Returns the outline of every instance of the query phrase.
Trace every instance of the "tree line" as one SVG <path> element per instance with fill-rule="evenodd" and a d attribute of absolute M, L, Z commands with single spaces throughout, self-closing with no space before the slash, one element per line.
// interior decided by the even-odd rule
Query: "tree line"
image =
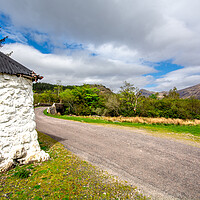
<path fill-rule="evenodd" d="M 184 99 L 180 98 L 176 88 L 171 89 L 162 99 L 158 98 L 158 94 L 153 94 L 148 97 L 142 96 L 140 89 L 129 83 L 125 82 L 124 81 L 124 85 L 120 87 L 120 91 L 116 93 L 111 92 L 109 89 L 103 90 L 104 86 L 95 85 L 91 85 L 85 84 L 81 86 L 63 86 L 58 84 L 56 85 L 40 83 L 36 83 L 33 88 L 34 92 L 34 104 L 41 103 L 63 103 L 65 107 L 65 114 L 80 115 L 87 115 L 110 116 L 127 116 L 131 117 L 135 116 L 146 117 L 162 117 L 169 118 L 192 119 L 200 119 L 200 100 L 194 98 Z"/>

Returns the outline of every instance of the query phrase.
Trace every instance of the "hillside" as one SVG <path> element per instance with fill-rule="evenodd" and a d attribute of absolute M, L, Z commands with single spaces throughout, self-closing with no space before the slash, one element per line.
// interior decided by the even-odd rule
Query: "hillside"
<path fill-rule="evenodd" d="M 153 94 L 157 94 L 156 93 L 158 94 L 158 98 L 163 98 L 164 94 L 165 94 L 169 93 L 165 91 L 159 92 L 157 92 L 149 91 L 145 89 L 141 89 L 140 92 L 141 90 L 141 96 L 149 97 L 150 96 Z"/>
<path fill-rule="evenodd" d="M 151 95 L 157 93 L 155 92 L 144 89 L 141 89 L 140 92 L 141 92 L 141 96 L 149 97 Z"/>
<path fill-rule="evenodd" d="M 48 83 L 36 82 L 38 83 L 33 83 L 33 91 L 36 93 L 42 93 L 47 90 L 54 90 L 55 86 L 56 88 L 57 86 L 56 84 L 52 84 Z M 67 86 L 63 86 L 63 90 L 68 89 L 73 89 L 74 87 L 75 86 L 70 86 L 71 85 Z"/>
<path fill-rule="evenodd" d="M 47 90 L 54 90 L 55 86 L 56 88 L 57 86 L 56 84 L 44 83 L 38 82 L 40 83 L 33 83 L 33 91 L 36 93 L 42 93 Z M 86 84 L 88 85 L 92 88 L 94 88 L 94 87 L 98 89 L 99 89 L 102 94 L 110 94 L 113 92 L 110 89 L 102 85 L 94 84 Z M 68 89 L 72 89 L 77 86 L 66 85 L 68 86 L 62 86 L 63 90 Z"/>
<path fill-rule="evenodd" d="M 184 99 L 192 97 L 194 97 L 200 100 L 200 84 L 199 84 L 192 86 L 181 90 L 177 90 L 178 94 L 179 92 L 180 98 L 184 98 Z M 141 95 L 147 97 L 149 97 L 151 95 L 156 93 L 156 92 L 145 90 L 147 89 L 141 89 Z M 164 93 L 165 94 L 168 94 L 168 92 L 164 91 L 160 92 L 159 91 L 158 96 L 159 98 L 163 98 Z"/>
<path fill-rule="evenodd" d="M 176 91 L 180 94 L 180 98 L 187 98 L 194 97 L 200 100 L 200 84 L 199 84 L 180 90 Z M 34 92 L 39 93 L 41 93 L 45 91 L 46 90 L 52 90 L 58 85 L 46 83 L 35 83 L 34 82 L 33 87 Z M 95 87 L 100 90 L 101 93 L 104 94 L 111 94 L 112 92 L 111 90 L 103 85 L 93 84 L 87 84 L 91 87 Z M 147 97 L 148 97 L 153 94 L 156 94 L 156 92 L 150 91 L 145 89 L 141 89 L 141 95 Z M 164 93 L 165 94 L 168 94 L 168 92 L 164 91 L 160 92 L 159 91 L 158 96 L 159 98 L 163 98 Z M 63 89 L 72 89 L 76 86 L 63 86 Z"/>
<path fill-rule="evenodd" d="M 190 87 L 180 90 L 177 91 L 180 95 L 181 98 L 187 98 L 194 97 L 200 100 L 200 84 L 197 84 L 197 85 Z"/>
<path fill-rule="evenodd" d="M 92 84 L 89 86 L 93 88 L 94 87 L 98 89 L 99 89 L 101 94 L 112 94 L 113 92 L 108 88 L 103 85 L 93 84 Z"/>

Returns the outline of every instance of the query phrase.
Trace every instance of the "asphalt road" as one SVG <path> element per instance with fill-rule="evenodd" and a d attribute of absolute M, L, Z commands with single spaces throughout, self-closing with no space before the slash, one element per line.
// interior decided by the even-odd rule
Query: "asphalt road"
<path fill-rule="evenodd" d="M 143 134 L 135 130 L 127 130 L 118 128 L 108 127 L 77 122 L 53 118 L 45 116 L 43 113 L 44 108 L 35 108 L 36 118 L 37 130 L 42 132 L 50 136 L 63 144 L 66 148 L 80 157 L 105 170 L 114 175 L 117 175 L 120 179 L 127 180 L 130 184 L 138 186 L 144 194 L 152 195 L 153 199 L 189 199 L 200 200 L 200 148 L 187 145 L 170 140 Z"/>

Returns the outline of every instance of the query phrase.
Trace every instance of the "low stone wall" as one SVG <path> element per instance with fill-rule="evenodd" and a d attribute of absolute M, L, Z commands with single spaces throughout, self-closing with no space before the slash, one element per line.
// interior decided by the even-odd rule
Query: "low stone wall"
<path fill-rule="evenodd" d="M 8 169 L 15 164 L 25 164 L 36 161 L 44 161 L 49 159 L 49 155 L 43 151 L 41 151 L 39 144 L 37 140 L 37 133 L 35 129 L 36 128 L 35 117 L 33 106 L 33 102 L 32 81 L 28 79 L 22 77 L 18 77 L 14 75 L 0 74 L 0 171 L 4 171 Z"/>

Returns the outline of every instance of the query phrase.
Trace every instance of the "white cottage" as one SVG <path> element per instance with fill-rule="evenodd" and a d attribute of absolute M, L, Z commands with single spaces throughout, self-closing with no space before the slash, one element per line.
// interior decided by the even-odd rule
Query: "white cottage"
<path fill-rule="evenodd" d="M 36 161 L 44 161 L 49 159 L 49 155 L 40 149 L 39 144 L 37 140 L 37 133 L 35 129 L 36 127 L 34 110 L 33 105 L 33 101 L 32 82 L 42 78 L 11 58 L 0 52 L 0 171 L 5 171 L 17 163 L 21 164 L 25 164 Z"/>

